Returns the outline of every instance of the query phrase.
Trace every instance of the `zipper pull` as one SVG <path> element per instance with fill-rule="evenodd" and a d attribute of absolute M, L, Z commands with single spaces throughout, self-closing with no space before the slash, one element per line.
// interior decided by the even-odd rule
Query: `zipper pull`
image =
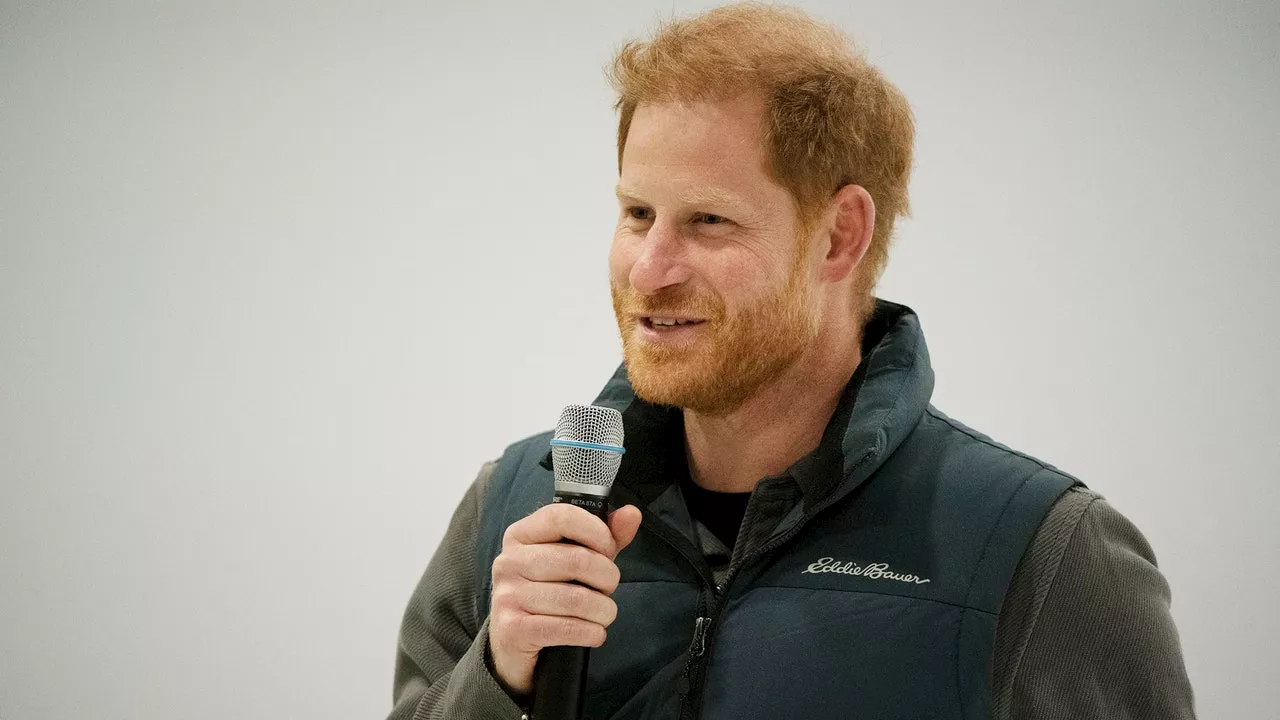
<path fill-rule="evenodd" d="M 701 657 L 704 653 L 706 648 L 705 643 L 706 635 L 711 623 L 711 618 L 707 617 L 697 617 L 695 624 L 695 629 L 693 638 L 690 648 L 690 653 L 695 657 Z"/>

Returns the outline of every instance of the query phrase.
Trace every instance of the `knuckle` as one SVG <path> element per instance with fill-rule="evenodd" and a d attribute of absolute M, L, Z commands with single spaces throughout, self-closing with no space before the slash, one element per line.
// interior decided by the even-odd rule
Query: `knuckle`
<path fill-rule="evenodd" d="M 572 618 L 561 618 L 557 625 L 557 631 L 559 636 L 564 639 L 570 644 L 581 644 L 584 634 L 583 623 Z"/>
<path fill-rule="evenodd" d="M 490 633 L 492 642 L 497 645 L 504 646 L 508 638 L 513 637 L 519 624 L 518 617 L 515 613 L 505 609 L 496 609 L 491 620 Z"/>
<path fill-rule="evenodd" d="M 537 578 L 546 573 L 549 568 L 550 559 L 545 547 L 539 546 L 529 546 L 521 556 L 520 570 L 523 575 L 530 578 Z"/>
<path fill-rule="evenodd" d="M 562 529 L 563 521 L 563 512 L 567 506 L 562 503 L 551 503 L 541 508 L 534 514 L 538 516 L 552 528 L 556 530 Z"/>
<path fill-rule="evenodd" d="M 574 546 L 568 556 L 568 569 L 573 573 L 575 577 L 580 577 L 590 568 L 592 559 L 590 551 L 585 548 Z"/>
<path fill-rule="evenodd" d="M 496 609 L 506 607 L 510 592 L 509 586 L 505 583 L 495 583 L 491 593 L 491 605 Z"/>
<path fill-rule="evenodd" d="M 591 524 L 596 519 L 585 510 L 572 504 L 562 503 L 555 503 L 546 507 L 551 508 L 555 511 L 551 516 L 555 529 L 561 537 L 570 538 L 587 538 L 593 536 Z"/>
<path fill-rule="evenodd" d="M 540 644 L 538 634 L 539 627 L 536 616 L 525 614 L 520 614 L 513 622 L 513 637 L 519 638 L 522 645 L 535 645 Z"/>
<path fill-rule="evenodd" d="M 538 571 L 545 567 L 546 561 L 545 547 L 538 545 L 521 546 L 511 554 L 510 562 L 513 575 L 529 578 L 534 577 Z"/>
<path fill-rule="evenodd" d="M 505 552 L 496 557 L 491 565 L 491 576 L 496 580 L 506 577 L 510 574 L 511 556 Z"/>
<path fill-rule="evenodd" d="M 568 587 L 563 592 L 560 601 L 561 607 L 570 614 L 581 617 L 585 616 L 588 612 L 590 607 L 590 598 L 588 592 L 585 588 L 577 587 Z"/>
<path fill-rule="evenodd" d="M 501 553 L 492 563 L 492 573 L 495 583 L 505 580 L 511 580 L 521 577 L 525 558 L 525 554 L 520 547 Z"/>
<path fill-rule="evenodd" d="M 574 531 L 581 520 L 575 514 L 581 510 L 572 505 L 564 504 L 557 504 L 560 510 L 556 516 L 556 530 L 561 537 L 570 538 L 580 534 Z"/>
<path fill-rule="evenodd" d="M 501 647 L 513 650 L 528 646 L 531 642 L 528 633 L 528 616 L 517 613 L 510 612 L 502 625 L 501 642 Z"/>
<path fill-rule="evenodd" d="M 571 624 L 564 618 L 554 618 L 546 617 L 547 622 L 540 623 L 537 634 L 540 644 L 544 647 L 548 646 L 569 645 Z"/>
<path fill-rule="evenodd" d="M 517 538 L 518 527 L 524 520 L 510 524 L 503 534 L 502 543 L 504 551 L 513 546 L 520 544 Z"/>
<path fill-rule="evenodd" d="M 506 611 L 516 608 L 518 605 L 513 588 L 506 583 L 501 585 L 496 585 L 493 590 L 492 604 L 495 609 Z"/>

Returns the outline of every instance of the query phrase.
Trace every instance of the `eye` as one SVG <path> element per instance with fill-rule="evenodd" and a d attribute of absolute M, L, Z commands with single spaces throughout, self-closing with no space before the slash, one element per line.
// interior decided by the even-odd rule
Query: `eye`
<path fill-rule="evenodd" d="M 722 224 L 728 222 L 728 219 L 722 216 L 711 214 L 707 214 L 699 214 L 695 219 L 706 224 Z"/>
<path fill-rule="evenodd" d="M 648 221 L 653 219 L 651 210 L 644 207 L 633 206 L 626 209 L 626 213 L 629 218 L 642 221 Z"/>

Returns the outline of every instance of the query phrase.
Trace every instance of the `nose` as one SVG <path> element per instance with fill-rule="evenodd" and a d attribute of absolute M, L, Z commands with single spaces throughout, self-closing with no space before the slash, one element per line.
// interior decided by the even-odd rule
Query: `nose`
<path fill-rule="evenodd" d="M 641 242 L 641 251 L 630 271 L 629 280 L 633 289 L 644 295 L 653 295 L 665 288 L 685 282 L 690 278 L 691 273 L 685 258 L 685 248 L 677 228 L 668 223 L 656 222 L 648 230 Z"/>

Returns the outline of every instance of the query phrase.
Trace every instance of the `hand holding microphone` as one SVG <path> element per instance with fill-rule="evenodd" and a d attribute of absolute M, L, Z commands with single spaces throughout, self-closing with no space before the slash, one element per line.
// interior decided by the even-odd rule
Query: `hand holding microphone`
<path fill-rule="evenodd" d="M 597 647 L 605 641 L 606 629 L 616 617 L 617 607 L 610 597 L 621 577 L 614 559 L 634 538 L 640 523 L 640 511 L 629 505 L 606 516 L 607 498 L 620 461 L 622 438 L 620 415 L 615 410 L 591 406 L 566 407 L 553 442 L 557 501 L 512 524 L 504 534 L 502 551 L 492 565 L 493 590 L 489 640 L 495 675 L 513 694 L 534 694 L 535 720 L 550 720 L 574 716 L 585 675 L 587 647 Z"/>
<path fill-rule="evenodd" d="M 566 504 L 552 504 L 511 525 L 504 536 L 502 552 L 492 565 L 493 589 L 490 626 L 490 650 L 498 679 L 512 692 L 525 695 L 532 691 L 533 671 L 540 649 L 556 646 L 598 647 L 605 641 L 606 629 L 616 616 L 616 606 L 610 596 L 619 582 L 619 570 L 612 560 L 632 540 L 639 525 L 640 512 L 632 505 L 614 512 L 608 526 L 581 508 Z M 566 539 L 578 544 L 562 543 Z"/>

